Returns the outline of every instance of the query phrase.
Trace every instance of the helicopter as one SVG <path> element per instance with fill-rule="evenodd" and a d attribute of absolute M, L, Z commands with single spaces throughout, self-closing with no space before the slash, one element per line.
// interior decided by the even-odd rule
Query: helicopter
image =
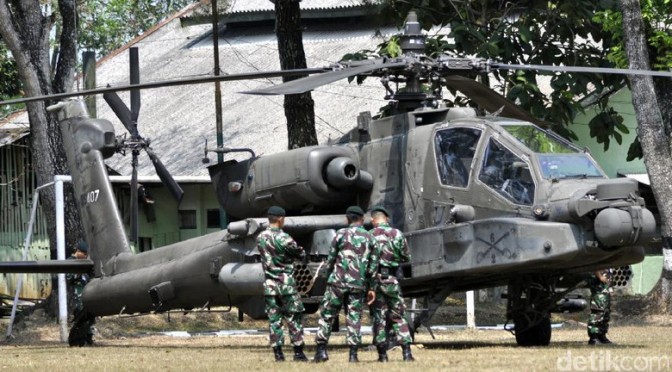
<path fill-rule="evenodd" d="M 69 344 L 80 345 L 86 340 L 83 326 L 91 317 L 235 306 L 253 319 L 264 318 L 263 272 L 254 238 L 268 225 L 264 215 L 269 207 L 277 204 L 288 211 L 284 229 L 308 251 L 308 262 L 296 265 L 294 275 L 307 312 L 315 312 L 327 284 L 324 261 L 337 230 L 348 225 L 343 214 L 348 205 L 358 205 L 366 209 L 380 204 L 391 212 L 393 225 L 405 232 L 413 260 L 399 272 L 404 296 L 421 299 L 423 311 L 413 322 L 413 328 L 426 324 L 451 292 L 508 285 L 506 318 L 512 322 L 516 341 L 521 346 L 549 345 L 551 337 L 550 313 L 582 310 L 587 303 L 567 297 L 589 271 L 641 262 L 645 248 L 655 242 L 656 220 L 638 193 L 635 180 L 608 178 L 589 154 L 545 128 L 545 124 L 489 88 L 463 75 L 471 72 L 502 68 L 517 69 L 525 66 L 501 65 L 489 60 L 447 57 L 431 59 L 423 55 L 424 39 L 414 14 L 410 14 L 401 41 L 402 57 L 345 62 L 328 69 L 253 75 L 274 76 L 295 73 L 315 73 L 308 77 L 243 93 L 260 95 L 301 93 L 350 76 L 380 77 L 392 103 L 390 115 L 374 119 L 370 113 L 361 113 L 354 128 L 333 144 L 306 147 L 279 153 L 228 161 L 208 167 L 220 206 L 237 219 L 224 230 L 138 254 L 132 254 L 103 160 L 129 148 L 135 161 L 138 151 L 147 150 L 161 178 L 178 200 L 181 190 L 135 127 L 139 102 L 136 91 L 145 87 L 133 78 L 131 87 L 106 89 L 106 100 L 131 134 L 131 139 L 120 142 L 109 120 L 89 118 L 81 100 L 64 101 L 50 107 L 59 121 L 86 239 L 90 246 L 90 262 L 60 263 L 51 270 L 94 271 L 94 277 L 83 291 L 84 310 L 71 329 Z M 474 109 L 441 106 L 440 85 L 460 91 L 485 110 L 497 115 L 481 115 Z M 115 95 L 114 90 L 131 89 L 131 110 Z M 205 154 L 211 151 L 227 153 L 242 149 L 206 147 Z M 47 270 L 25 264 L 21 270 Z M 229 75 L 221 79 L 246 79 L 251 77 Z"/>

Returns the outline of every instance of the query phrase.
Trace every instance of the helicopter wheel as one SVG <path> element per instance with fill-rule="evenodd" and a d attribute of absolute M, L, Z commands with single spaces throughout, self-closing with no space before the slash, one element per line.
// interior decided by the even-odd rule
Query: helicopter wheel
<path fill-rule="evenodd" d="M 554 290 L 553 281 L 546 278 L 536 277 L 532 278 L 528 277 L 523 280 L 516 281 L 509 285 L 507 310 L 507 318 L 513 320 L 514 328 L 511 330 L 514 334 L 518 345 L 527 347 L 532 346 L 545 346 L 549 345 L 551 337 L 550 309 L 555 302 L 553 298 Z"/>
<path fill-rule="evenodd" d="M 528 326 L 529 322 L 525 316 L 520 316 L 514 319 L 514 323 L 515 329 L 523 329 L 524 331 L 515 333 L 516 342 L 520 346 L 528 347 L 531 346 L 548 346 L 550 342 L 552 332 L 551 327 L 550 316 L 546 316 L 542 317 L 541 321 L 535 325 L 531 326 Z"/>

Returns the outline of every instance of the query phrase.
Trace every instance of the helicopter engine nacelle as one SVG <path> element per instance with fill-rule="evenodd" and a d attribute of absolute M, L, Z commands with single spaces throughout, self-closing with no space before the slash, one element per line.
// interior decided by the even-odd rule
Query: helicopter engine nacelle
<path fill-rule="evenodd" d="M 232 215 L 239 218 L 262 216 L 271 205 L 278 205 L 290 211 L 317 210 L 327 210 L 331 207 L 345 205 L 355 200 L 358 194 L 369 191 L 373 185 L 373 177 L 367 172 L 360 169 L 359 156 L 348 147 L 315 146 L 297 149 L 247 160 L 242 162 L 231 161 L 209 167 L 220 204 Z"/>

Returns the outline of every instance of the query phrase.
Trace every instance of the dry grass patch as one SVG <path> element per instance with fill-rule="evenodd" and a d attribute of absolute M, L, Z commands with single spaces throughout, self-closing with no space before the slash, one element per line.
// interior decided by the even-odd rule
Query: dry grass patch
<path fill-rule="evenodd" d="M 291 371 L 299 369 L 340 370 L 356 371 L 382 367 L 376 361 L 376 351 L 364 349 L 360 353 L 360 365 L 347 364 L 347 350 L 342 332 L 333 335 L 329 349 L 330 361 L 320 365 L 304 365 L 289 361 L 281 364 L 272 362 L 272 355 L 265 336 L 203 337 L 177 338 L 159 336 L 100 340 L 95 348 L 70 348 L 57 342 L 57 338 L 40 340 L 30 345 L 4 345 L 0 347 L 3 357 L 0 365 L 6 370 L 48 370 L 52 371 L 81 370 L 93 367 L 97 370 L 110 371 L 134 370 L 151 371 L 269 370 L 280 371 Z M 644 326 L 614 326 L 609 335 L 616 344 L 609 347 L 591 347 L 587 345 L 585 327 L 576 327 L 554 330 L 551 347 L 522 348 L 516 346 L 513 336 L 504 331 L 455 331 L 439 332 L 435 341 L 424 331 L 418 335 L 414 353 L 417 360 L 412 366 L 412 370 L 544 371 L 562 369 L 566 363 L 589 363 L 594 360 L 596 371 L 609 360 L 618 362 L 629 359 L 633 362 L 646 363 L 654 370 L 667 370 L 671 367 L 669 345 L 672 340 L 669 321 L 666 325 Z M 386 371 L 407 371 L 409 366 L 401 361 L 401 352 L 393 349 L 390 353 L 391 362 L 384 366 Z M 313 335 L 307 335 L 309 356 L 314 353 Z M 656 361 L 662 361 L 665 368 L 657 369 Z M 364 336 L 364 343 L 370 343 L 370 336 Z M 669 364 L 664 364 L 666 356 Z"/>

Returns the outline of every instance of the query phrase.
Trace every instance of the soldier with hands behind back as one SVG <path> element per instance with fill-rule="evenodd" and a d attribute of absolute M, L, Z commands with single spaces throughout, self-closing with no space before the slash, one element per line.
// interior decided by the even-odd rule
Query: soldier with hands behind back
<path fill-rule="evenodd" d="M 300 259 L 305 257 L 305 253 L 301 247 L 297 245 L 293 238 L 282 230 L 286 212 L 282 207 L 272 206 L 268 210 L 269 227 L 257 236 L 257 246 L 261 256 L 261 261 L 265 275 L 264 287 L 265 307 L 270 325 L 270 343 L 273 349 L 276 362 L 286 360 L 282 351 L 284 340 L 282 326 L 283 318 L 287 325 L 294 351 L 294 361 L 309 361 L 303 352 L 304 345 L 303 336 L 302 315 L 304 307 L 296 288 L 295 282 L 292 275 L 294 259 Z"/>
<path fill-rule="evenodd" d="M 363 226 L 364 218 L 364 211 L 358 206 L 347 207 L 346 216 L 349 227 L 339 230 L 333 239 L 327 260 L 327 269 L 328 277 L 327 288 L 320 306 L 320 319 L 316 338 L 317 348 L 314 361 L 319 362 L 328 361 L 327 345 L 331 332 L 332 325 L 344 303 L 346 308 L 347 343 L 350 347 L 349 362 L 358 362 L 357 350 L 361 342 L 361 315 L 365 293 L 367 294 L 367 300 L 370 304 L 375 298 L 374 276 L 377 271 L 377 262 L 371 258 L 372 250 L 376 249 L 376 242 Z"/>
<path fill-rule="evenodd" d="M 387 352 L 387 322 L 391 323 L 390 328 L 396 336 L 397 340 L 402 346 L 403 361 L 414 361 L 410 346 L 412 342 L 409 325 L 404 313 L 405 307 L 400 285 L 397 277 L 402 263 L 410 262 L 410 251 L 406 239 L 401 231 L 390 226 L 389 221 L 389 213 L 383 206 L 376 206 L 371 210 L 372 221 L 374 228 L 370 232 L 377 241 L 379 246 L 379 250 L 376 258 L 379 263 L 379 268 L 377 276 L 375 301 L 370 307 L 373 324 L 374 343 L 377 348 L 380 362 L 388 361 Z"/>

